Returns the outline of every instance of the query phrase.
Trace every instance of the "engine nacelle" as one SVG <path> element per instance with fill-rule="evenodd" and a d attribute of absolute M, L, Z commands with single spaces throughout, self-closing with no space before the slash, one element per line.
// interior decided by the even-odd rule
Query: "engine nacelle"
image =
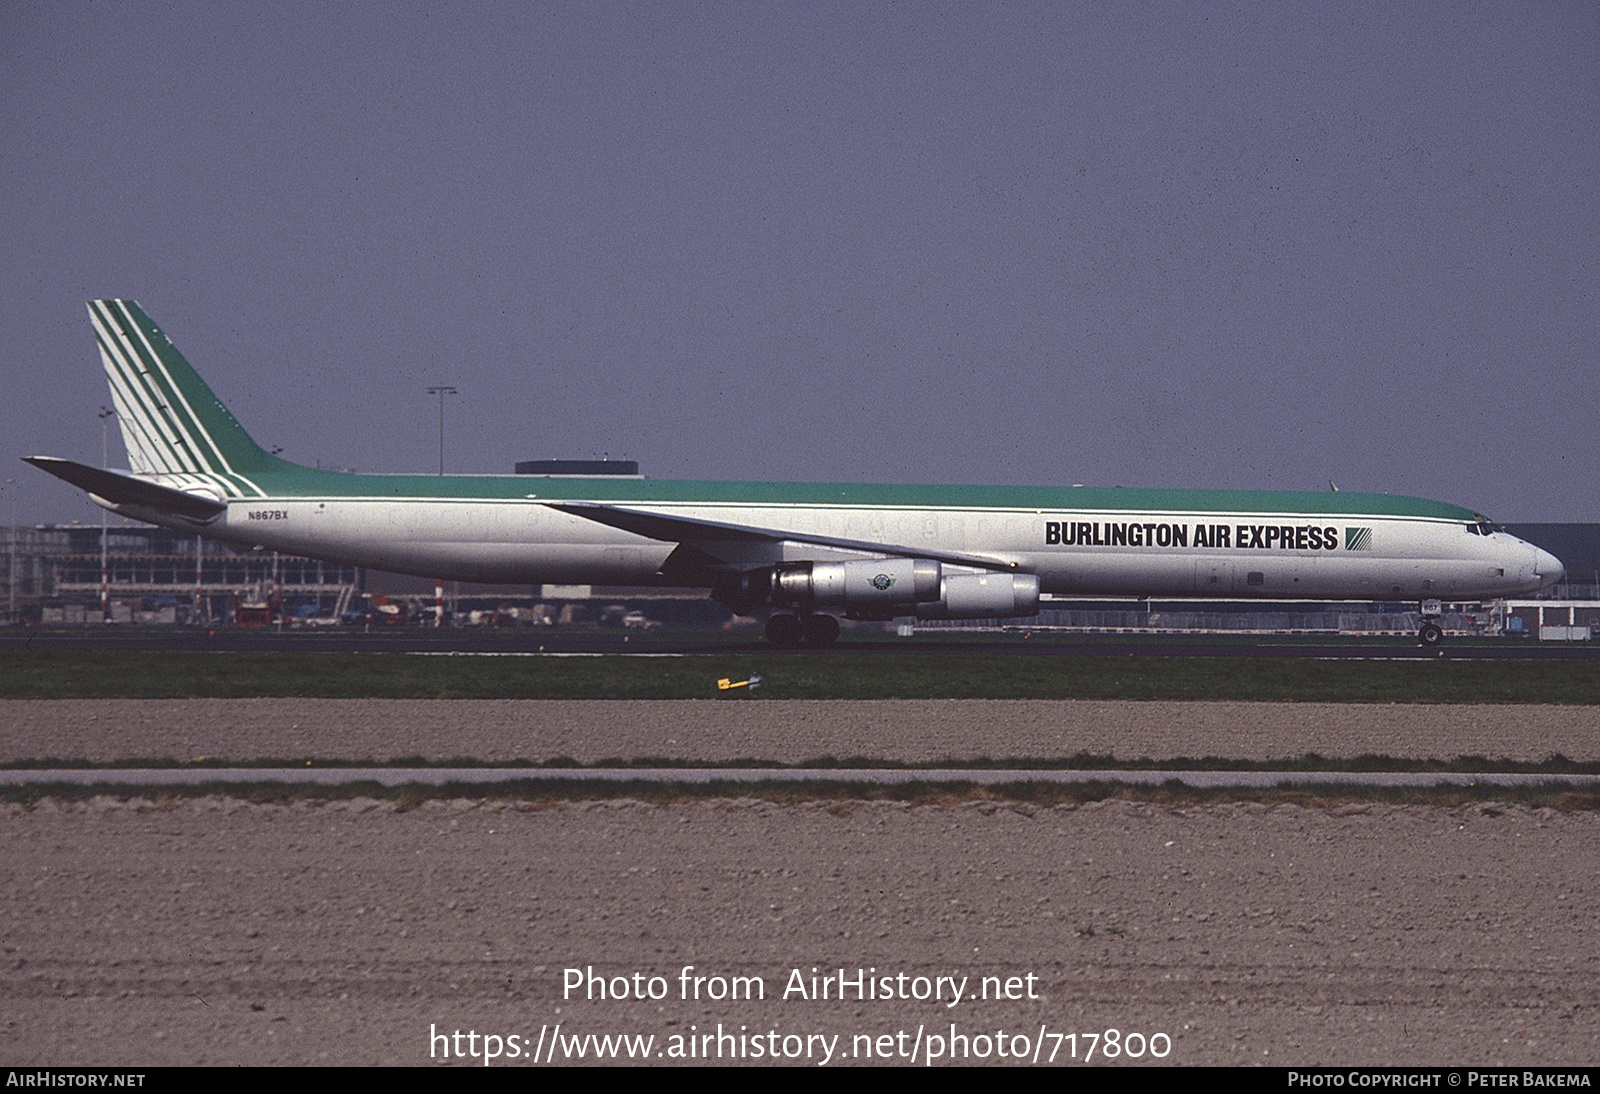
<path fill-rule="evenodd" d="M 942 571 L 939 563 L 927 560 L 909 559 L 887 559 L 832 563 L 812 562 L 781 564 L 770 569 L 770 600 L 774 605 L 807 609 L 820 606 L 845 608 L 851 611 L 872 614 L 899 606 L 909 611 L 917 603 L 936 600 L 940 596 Z"/>
<path fill-rule="evenodd" d="M 942 580 L 939 599 L 917 605 L 916 614 L 920 619 L 993 618 L 1036 615 L 1039 610 L 1040 583 L 1037 575 L 987 573 L 946 577 Z"/>

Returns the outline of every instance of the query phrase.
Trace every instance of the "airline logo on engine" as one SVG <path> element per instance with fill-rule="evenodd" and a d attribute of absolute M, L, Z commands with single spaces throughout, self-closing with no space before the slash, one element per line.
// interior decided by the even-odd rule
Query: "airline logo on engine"
<path fill-rule="evenodd" d="M 896 581 L 894 577 L 884 573 L 880 573 L 870 579 L 870 584 L 879 591 L 886 591 L 895 585 Z"/>
<path fill-rule="evenodd" d="M 1152 548 L 1228 548 L 1254 550 L 1334 551 L 1340 547 L 1339 529 L 1333 526 L 1310 525 L 1224 524 L 1154 522 L 1045 521 L 1044 526 L 1045 545 Z M 1346 528 L 1347 550 L 1371 550 L 1372 528 Z"/>

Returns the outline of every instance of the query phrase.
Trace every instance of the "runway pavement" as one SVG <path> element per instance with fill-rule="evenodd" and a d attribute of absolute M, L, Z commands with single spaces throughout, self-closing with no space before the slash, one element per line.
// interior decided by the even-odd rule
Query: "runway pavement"
<path fill-rule="evenodd" d="M 736 761 L 789 766 L 860 757 L 887 764 L 989 766 L 970 761 L 1067 761 L 1080 754 L 1124 760 L 1224 757 L 1266 767 L 1311 753 L 1336 759 L 1372 755 L 1419 761 L 1470 756 L 1537 764 L 1556 754 L 1578 762 L 1600 760 L 1600 706 L 1193 701 L 1014 700 L 455 700 L 285 699 L 11 700 L 0 703 L 0 767 L 21 764 L 171 766 L 202 760 L 220 766 L 279 760 L 286 767 L 333 760 L 366 765 L 421 764 L 450 767 L 459 757 L 485 763 L 602 765 L 615 760 L 726 766 Z"/>

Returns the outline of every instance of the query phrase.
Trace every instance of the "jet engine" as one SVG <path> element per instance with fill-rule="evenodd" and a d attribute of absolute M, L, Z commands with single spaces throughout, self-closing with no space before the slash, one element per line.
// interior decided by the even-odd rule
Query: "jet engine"
<path fill-rule="evenodd" d="M 844 562 L 805 562 L 787 563 L 741 574 L 736 600 L 748 605 L 765 604 L 807 612 L 834 607 L 857 619 L 884 619 L 913 614 L 925 619 L 1006 617 L 1033 615 L 1039 611 L 1039 580 L 1036 575 L 987 573 L 947 575 L 939 562 L 921 559 L 888 559 Z"/>
<path fill-rule="evenodd" d="M 978 574 L 947 576 L 942 579 L 938 600 L 917 604 L 916 615 L 920 619 L 993 618 L 1036 615 L 1039 610 L 1040 583 L 1037 574 L 1020 574 L 982 573 Z"/>
<path fill-rule="evenodd" d="M 817 607 L 840 607 L 853 614 L 889 617 L 895 614 L 909 614 L 915 604 L 938 599 L 942 573 L 939 562 L 903 558 L 832 563 L 816 562 L 785 563 L 750 575 L 747 588 L 753 599 L 764 599 L 776 606 L 809 609 Z"/>

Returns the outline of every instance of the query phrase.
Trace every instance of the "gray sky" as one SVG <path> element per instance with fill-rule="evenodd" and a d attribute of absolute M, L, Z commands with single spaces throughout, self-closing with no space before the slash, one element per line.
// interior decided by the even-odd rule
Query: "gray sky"
<path fill-rule="evenodd" d="M 299 462 L 372 471 L 433 471 L 437 461 L 435 382 L 460 389 L 447 406 L 447 469 L 503 473 L 519 458 L 632 456 L 650 477 L 1292 488 L 1389 491 L 1455 501 L 1512 521 L 1600 520 L 1600 200 L 1600 4 L 806 4 L 33 4 L 2 6 L 0 303 L 12 347 L 0 362 L 10 403 L 6 510 L 26 520 L 98 518 L 69 488 L 15 460 L 30 453 L 100 461 L 99 408 L 109 403 L 83 304 L 100 295 L 138 298 L 260 442 Z"/>

